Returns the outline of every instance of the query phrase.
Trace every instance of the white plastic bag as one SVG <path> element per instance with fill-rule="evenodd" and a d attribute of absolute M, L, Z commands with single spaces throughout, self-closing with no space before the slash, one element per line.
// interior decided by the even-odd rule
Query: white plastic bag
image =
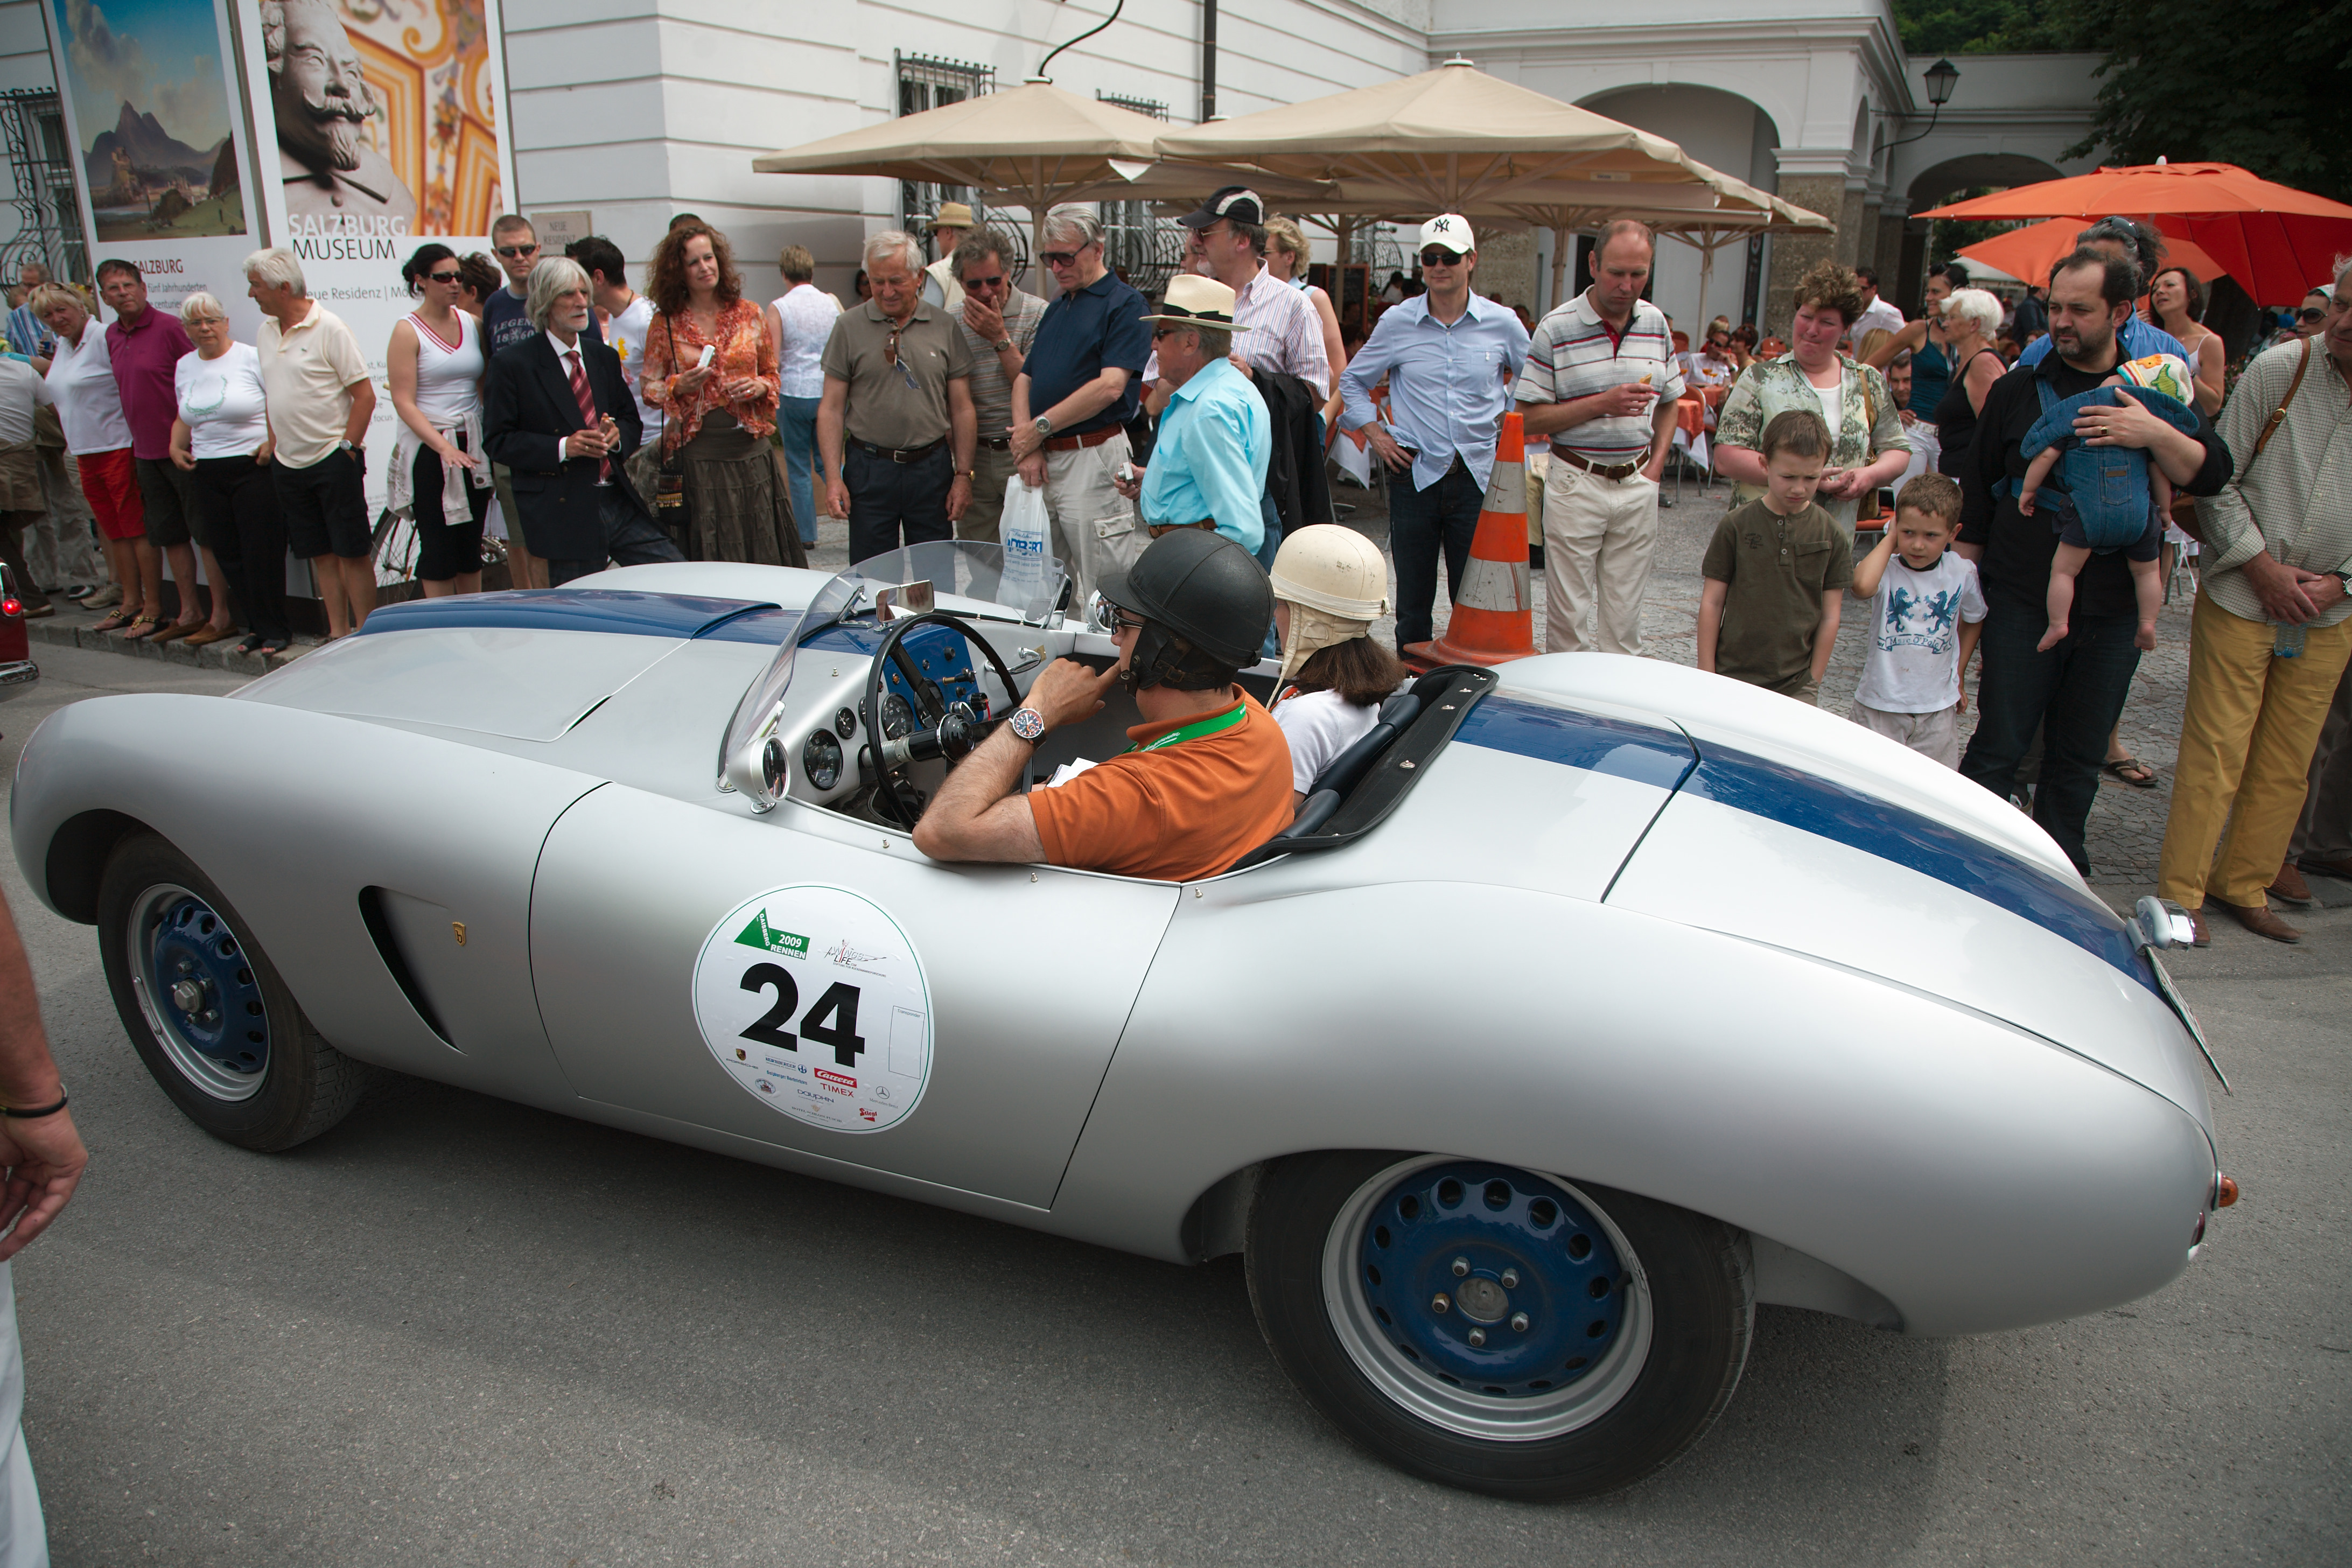
<path fill-rule="evenodd" d="M 1045 605 L 1050 523 L 1043 489 L 1030 487 L 1016 474 L 1008 479 L 999 536 L 1005 558 L 1001 588 L 1002 602 L 1021 605 L 1028 615 L 1041 615 L 1051 606 Z"/>

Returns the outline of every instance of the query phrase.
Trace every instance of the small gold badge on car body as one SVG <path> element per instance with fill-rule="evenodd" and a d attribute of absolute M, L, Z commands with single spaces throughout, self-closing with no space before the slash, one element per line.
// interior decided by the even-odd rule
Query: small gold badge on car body
<path fill-rule="evenodd" d="M 457 944 L 461 946 L 466 944 L 467 939 L 466 925 L 460 921 L 452 921 L 452 928 Z"/>

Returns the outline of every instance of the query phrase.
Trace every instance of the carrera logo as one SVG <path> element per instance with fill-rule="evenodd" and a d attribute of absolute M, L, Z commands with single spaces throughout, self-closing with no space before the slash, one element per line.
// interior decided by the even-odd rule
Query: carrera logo
<path fill-rule="evenodd" d="M 735 940 L 739 943 L 764 951 L 803 959 L 806 957 L 811 944 L 809 937 L 776 929 L 769 924 L 765 910 L 761 910 Z"/>
<path fill-rule="evenodd" d="M 817 1068 L 814 1075 L 819 1079 L 832 1084 L 839 1085 L 850 1089 L 856 1088 L 856 1081 L 854 1078 L 843 1075 L 822 1068 Z"/>

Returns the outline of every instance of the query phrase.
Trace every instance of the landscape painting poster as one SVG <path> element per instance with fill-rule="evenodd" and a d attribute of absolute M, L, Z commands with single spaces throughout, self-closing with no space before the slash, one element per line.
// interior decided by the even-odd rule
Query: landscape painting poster
<path fill-rule="evenodd" d="M 203 288 L 240 307 L 233 317 L 251 318 L 237 264 L 259 241 L 226 11 L 217 0 L 49 0 L 45 10 L 93 264 L 110 258 L 131 261 L 147 277 L 152 302 L 171 310 L 189 293 Z"/>
<path fill-rule="evenodd" d="M 395 424 L 383 365 L 392 331 L 414 304 L 402 278 L 402 264 L 425 241 L 439 241 L 461 255 L 490 250 L 489 225 L 509 205 L 513 186 L 498 0 L 235 0 L 259 174 L 257 183 L 270 236 L 299 259 L 309 291 L 351 327 L 378 384 L 377 413 L 368 444 L 367 484 L 380 505 Z"/>

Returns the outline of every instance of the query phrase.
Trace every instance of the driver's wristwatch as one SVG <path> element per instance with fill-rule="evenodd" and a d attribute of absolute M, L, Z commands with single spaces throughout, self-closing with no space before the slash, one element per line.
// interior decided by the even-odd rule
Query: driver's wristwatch
<path fill-rule="evenodd" d="M 1018 710 L 1007 720 L 1007 728 L 1019 739 L 1032 745 L 1041 742 L 1048 731 L 1049 727 L 1042 715 L 1035 709 L 1024 706 Z"/>

